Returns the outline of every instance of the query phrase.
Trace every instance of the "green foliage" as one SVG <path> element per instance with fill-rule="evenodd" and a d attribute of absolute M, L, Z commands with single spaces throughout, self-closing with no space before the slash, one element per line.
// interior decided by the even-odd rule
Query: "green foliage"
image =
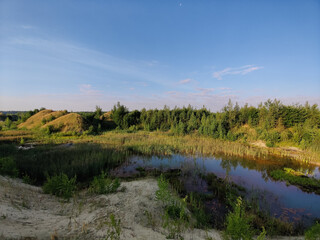
<path fill-rule="evenodd" d="M 154 130 L 169 131 L 175 135 L 182 135 L 196 133 L 203 135 L 226 140 L 243 142 L 252 141 L 259 139 L 266 141 L 267 147 L 272 147 L 277 146 L 281 142 L 298 145 L 303 149 L 311 149 L 319 152 L 320 150 L 314 142 L 320 141 L 320 112 L 317 105 L 309 106 L 307 103 L 305 106 L 297 105 L 285 106 L 279 100 L 275 99 L 260 104 L 258 108 L 248 106 L 247 104 L 242 107 L 229 101 L 227 105 L 223 108 L 221 112 L 213 113 L 204 108 L 196 110 L 190 106 L 182 108 L 175 108 L 171 110 L 166 106 L 161 110 L 156 109 L 152 110 L 145 110 L 128 112 L 130 111 L 118 102 L 114 107 L 112 111 L 112 117 L 118 129 L 129 129 L 129 133 L 138 129 L 143 129 L 146 131 L 156 131 Z M 251 128 L 257 134 L 249 133 L 251 134 L 236 131 L 243 126 Z"/>
<path fill-rule="evenodd" d="M 158 179 L 158 185 L 159 189 L 156 192 L 156 198 L 157 200 L 162 202 L 163 206 L 164 205 L 170 204 L 170 202 L 172 199 L 171 192 L 169 188 L 170 185 L 168 179 L 167 181 L 162 173 Z"/>
<path fill-rule="evenodd" d="M 34 180 L 30 178 L 30 176 L 26 174 L 24 175 L 23 175 L 22 179 L 24 183 L 29 184 L 34 184 Z"/>
<path fill-rule="evenodd" d="M 163 227 L 168 230 L 168 234 L 167 238 L 174 239 L 181 239 L 181 233 L 188 222 L 189 218 L 187 212 L 186 203 L 179 198 L 170 187 L 169 181 L 165 178 L 162 173 L 158 179 L 158 185 L 159 189 L 156 192 L 156 200 L 161 201 L 164 206 L 163 223 Z"/>
<path fill-rule="evenodd" d="M 92 182 L 90 183 L 89 192 L 99 194 L 104 194 L 113 193 L 117 191 L 117 190 L 120 186 L 120 182 L 118 178 L 114 179 L 108 178 L 108 175 L 102 171 L 102 172 L 99 176 L 95 176 Z"/>
<path fill-rule="evenodd" d="M 196 228 L 200 228 L 205 229 L 209 227 L 210 227 L 210 221 L 211 215 L 207 213 L 206 213 L 204 204 L 202 203 L 205 201 L 205 197 L 203 200 L 202 195 L 192 192 L 191 193 L 187 195 L 187 197 L 183 200 L 187 201 L 189 209 L 191 210 L 192 214 L 196 221 L 195 226 Z"/>
<path fill-rule="evenodd" d="M 256 240 L 265 240 L 266 239 L 266 235 L 267 233 L 264 227 L 263 226 L 262 231 L 259 236 L 258 236 Z"/>
<path fill-rule="evenodd" d="M 128 109 L 123 105 L 120 104 L 120 102 L 118 102 L 117 105 L 115 105 L 112 111 L 112 118 L 116 125 L 120 127 L 121 128 L 129 127 L 126 121 L 124 121 L 124 117 L 129 113 Z M 129 120 L 127 119 L 126 119 L 127 121 Z"/>
<path fill-rule="evenodd" d="M 51 176 L 53 177 L 47 176 L 47 180 L 43 186 L 43 189 L 44 193 L 55 195 L 63 198 L 68 199 L 72 197 L 76 189 L 76 176 L 73 176 L 75 177 L 69 179 L 67 175 L 65 174 L 59 174 L 61 175 Z"/>
<path fill-rule="evenodd" d="M 1 157 L 0 160 L 0 174 L 7 175 L 13 177 L 17 177 L 19 172 L 17 168 L 16 164 L 13 158 L 11 157 Z"/>
<path fill-rule="evenodd" d="M 106 222 L 106 223 L 108 227 L 107 233 L 106 240 L 120 240 L 121 230 L 121 220 L 115 218 L 114 214 L 111 214 L 110 217 L 110 221 Z"/>
<path fill-rule="evenodd" d="M 310 229 L 305 232 L 305 239 L 308 240 L 319 240 L 320 238 L 320 223 L 317 222 L 315 225 L 313 225 Z"/>
<path fill-rule="evenodd" d="M 54 130 L 55 132 L 54 126 L 50 125 L 45 128 L 45 133 L 48 135 L 52 134 L 53 132 L 54 134 Z"/>
<path fill-rule="evenodd" d="M 7 117 L 4 123 L 4 126 L 8 129 L 10 129 L 12 125 L 12 122 L 9 117 Z"/>
<path fill-rule="evenodd" d="M 239 197 L 236 202 L 234 206 L 233 212 L 229 212 L 226 219 L 226 228 L 225 232 L 226 236 L 226 239 L 239 240 L 245 240 L 252 239 L 253 235 L 253 231 L 249 223 L 249 218 L 245 216 L 245 213 L 241 197 Z"/>
<path fill-rule="evenodd" d="M 310 192 L 314 192 L 318 194 L 320 194 L 320 180 L 317 179 L 312 177 L 308 177 L 302 174 L 291 169 L 285 168 L 284 170 L 280 170 L 280 169 L 270 172 L 270 177 L 271 177 L 276 180 L 286 181 L 290 184 L 295 185 L 302 189 L 303 191 Z"/>
<path fill-rule="evenodd" d="M 65 174 L 70 178 L 77 175 L 77 180 L 82 182 L 87 181 L 100 174 L 102 170 L 107 171 L 119 165 L 124 161 L 125 161 L 129 153 L 128 151 L 117 151 L 113 149 L 105 148 L 100 145 L 94 144 L 76 144 L 69 146 L 68 145 L 59 147 L 55 146 L 47 145 L 42 146 L 40 145 L 27 151 L 19 151 L 10 145 L 6 145 L 6 148 L 1 149 L 1 144 L 0 147 L 0 154 L 5 153 L 4 155 L 12 155 L 17 168 L 20 172 L 28 175 L 35 180 L 37 184 L 42 184 L 46 178 L 46 173 L 51 176 L 57 175 L 61 173 Z"/>

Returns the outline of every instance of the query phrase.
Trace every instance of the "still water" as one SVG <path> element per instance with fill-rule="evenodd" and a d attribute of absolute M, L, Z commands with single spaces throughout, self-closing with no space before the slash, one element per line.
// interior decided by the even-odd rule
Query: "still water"
<path fill-rule="evenodd" d="M 254 198 L 258 200 L 261 207 L 277 218 L 292 222 L 301 222 L 305 225 L 310 225 L 315 218 L 320 218 L 320 196 L 313 193 L 307 193 L 294 186 L 287 186 L 285 182 L 281 181 L 275 181 L 268 176 L 269 172 L 276 169 L 281 169 L 288 167 L 301 171 L 309 175 L 319 179 L 320 175 L 319 167 L 311 166 L 294 161 L 281 159 L 253 160 L 225 157 L 213 158 L 215 157 L 191 157 L 180 155 L 175 155 L 168 157 L 160 157 L 156 156 L 150 157 L 134 156 L 130 158 L 128 162 L 121 167 L 118 171 L 128 174 L 136 173 L 136 167 L 165 170 L 178 168 L 184 171 L 189 171 L 196 175 L 199 173 L 213 173 L 221 178 L 227 178 L 231 181 L 245 188 L 246 190 L 246 198 Z M 193 191 L 196 189 L 200 189 L 205 192 L 205 187 L 201 188 L 196 182 L 190 184 L 190 180 L 185 182 L 186 188 Z M 192 188 L 192 184 L 197 185 L 196 188 Z"/>

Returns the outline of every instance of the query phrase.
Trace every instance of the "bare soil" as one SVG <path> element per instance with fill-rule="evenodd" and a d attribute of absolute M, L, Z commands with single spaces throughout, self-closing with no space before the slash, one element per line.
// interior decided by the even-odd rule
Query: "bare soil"
<path fill-rule="evenodd" d="M 155 193 L 158 188 L 157 183 L 155 179 L 146 179 L 129 182 L 122 182 L 121 185 L 125 191 L 120 191 L 114 194 L 104 195 L 89 195 L 86 190 L 81 192 L 68 202 L 62 200 L 54 196 L 48 195 L 43 193 L 41 188 L 22 183 L 21 180 L 0 176 L 0 239 L 106 239 L 107 233 L 114 229 L 108 223 L 110 220 L 110 215 L 113 214 L 117 220 L 120 219 L 121 232 L 120 239 L 166 239 L 168 232 L 161 227 L 162 223 L 161 214 L 163 210 L 159 202 L 155 200 Z M 207 231 L 196 229 L 187 230 L 181 235 L 186 239 L 215 239 L 217 240 L 222 239 L 218 231 L 214 230 Z"/>

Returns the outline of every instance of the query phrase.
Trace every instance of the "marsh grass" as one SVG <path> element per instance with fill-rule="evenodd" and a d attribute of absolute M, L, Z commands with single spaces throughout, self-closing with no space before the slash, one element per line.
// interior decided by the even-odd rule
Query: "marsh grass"
<path fill-rule="evenodd" d="M 304 175 L 299 172 L 292 170 L 294 169 L 285 168 L 284 170 L 278 169 L 270 172 L 270 176 L 275 180 L 280 181 L 285 181 L 289 184 L 294 185 L 298 187 L 302 190 L 308 192 L 313 192 L 317 194 L 320 194 L 320 180 L 317 179 L 312 177 L 308 177 Z"/>
<path fill-rule="evenodd" d="M 16 164 L 13 158 L 11 157 L 1 157 L 0 160 L 0 174 L 7 175 L 13 177 L 17 177 L 19 172 L 17 168 Z"/>
<path fill-rule="evenodd" d="M 152 155 L 171 155 L 176 153 L 190 155 L 215 156 L 220 155 L 233 156 L 255 160 L 268 159 L 272 156 L 279 158 L 294 159 L 305 163 L 320 162 L 320 158 L 319 151 L 293 151 L 284 147 L 274 148 L 264 148 L 251 145 L 245 141 L 229 141 L 200 135 L 196 133 L 182 136 L 178 136 L 168 132 L 155 131 L 153 132 L 142 131 L 132 132 L 114 130 L 103 133 L 99 135 L 88 135 L 84 134 L 80 135 L 66 134 L 52 134 L 50 135 L 44 134 L 40 131 L 22 131 L 20 130 L 14 131 L 13 130 L 9 133 L 3 132 L 4 141 L 10 142 L 11 137 L 15 138 L 14 142 L 18 143 L 23 136 L 26 142 L 35 141 L 45 144 L 59 144 L 68 142 L 81 143 L 92 143 L 105 144 L 112 148 L 124 150 L 128 150 L 137 154 Z"/>
<path fill-rule="evenodd" d="M 42 145 L 26 151 L 18 150 L 8 151 L 12 157 L 21 176 L 27 175 L 37 183 L 35 184 L 42 184 L 46 179 L 46 175 L 52 176 L 64 173 L 70 178 L 76 175 L 79 182 L 88 182 L 95 176 L 99 175 L 103 171 L 108 171 L 124 162 L 129 154 L 129 151 L 119 151 L 112 149 L 103 147 L 97 144 L 74 144 L 76 145 L 66 146 Z"/>

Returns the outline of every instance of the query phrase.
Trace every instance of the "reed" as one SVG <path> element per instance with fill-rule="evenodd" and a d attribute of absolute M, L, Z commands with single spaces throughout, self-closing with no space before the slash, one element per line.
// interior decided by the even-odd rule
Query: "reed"
<path fill-rule="evenodd" d="M 108 171 L 124 162 L 129 154 L 129 151 L 119 151 L 101 146 L 97 144 L 76 144 L 71 146 L 67 145 L 58 146 L 48 145 L 43 145 L 26 151 L 18 150 L 11 151 L 10 154 L 14 159 L 17 168 L 21 176 L 27 175 L 32 179 L 34 179 L 36 184 L 42 184 L 46 178 L 46 175 L 52 176 L 64 173 L 70 178 L 76 175 L 79 182 L 88 182 L 95 176 L 99 175 L 103 171 Z"/>

